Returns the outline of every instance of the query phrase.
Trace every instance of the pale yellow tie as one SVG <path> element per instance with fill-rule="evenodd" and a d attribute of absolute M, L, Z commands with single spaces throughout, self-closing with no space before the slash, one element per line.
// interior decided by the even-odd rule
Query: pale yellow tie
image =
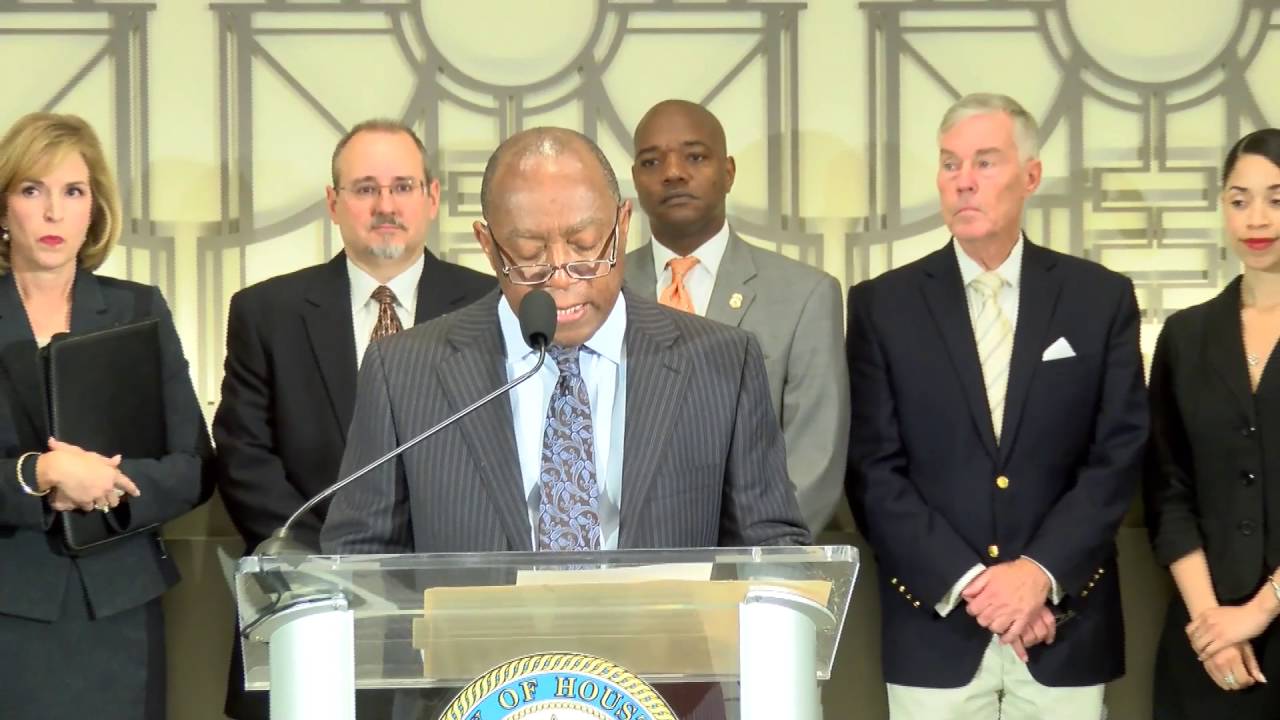
<path fill-rule="evenodd" d="M 695 310 L 690 293 L 684 282 L 685 276 L 698 264 L 699 258 L 692 256 L 676 257 L 669 260 L 666 265 L 670 270 L 672 276 L 670 285 L 662 291 L 659 300 L 661 304 L 694 314 Z"/>
<path fill-rule="evenodd" d="M 982 298 L 974 324 L 975 336 L 995 438 L 998 444 L 1001 438 L 1013 337 L 1013 328 L 999 301 L 999 294 L 1005 282 L 996 271 L 986 271 L 970 283 Z"/>

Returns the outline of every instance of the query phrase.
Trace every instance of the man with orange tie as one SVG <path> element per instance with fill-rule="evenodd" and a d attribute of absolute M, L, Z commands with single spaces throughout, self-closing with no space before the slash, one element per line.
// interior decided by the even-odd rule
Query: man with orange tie
<path fill-rule="evenodd" d="M 627 254 L 626 283 L 631 291 L 670 306 L 753 332 L 764 351 L 772 405 L 784 431 L 788 468 L 805 520 L 814 534 L 820 532 L 831 518 L 843 488 L 849 427 L 848 376 L 845 362 L 841 290 L 834 276 L 747 243 L 730 228 L 726 218 L 726 197 L 735 179 L 735 161 L 727 154 L 726 134 L 716 117 L 702 106 L 681 100 L 666 100 L 649 109 L 635 130 L 632 175 L 640 204 L 649 220 L 653 241 Z"/>
<path fill-rule="evenodd" d="M 342 238 L 344 250 L 326 263 L 269 279 L 235 293 L 231 301 L 222 397 L 213 424 L 219 470 L 218 486 L 231 518 L 251 551 L 308 499 L 336 480 L 355 403 L 357 369 L 369 343 L 465 306 L 496 286 L 493 277 L 438 259 L 425 248 L 426 233 L 438 210 L 440 189 L 429 168 L 423 144 L 410 127 L 393 120 L 370 120 L 354 126 L 337 144 L 331 161 L 332 186 L 326 189 L 327 209 Z M 225 713 L 238 720 L 267 718 L 267 694 L 244 692 L 238 647 L 234 652 Z M 293 536 L 316 546 L 328 504 L 322 504 L 294 525 Z M 376 698 L 362 691 L 357 698 L 361 716 L 385 716 Z"/>

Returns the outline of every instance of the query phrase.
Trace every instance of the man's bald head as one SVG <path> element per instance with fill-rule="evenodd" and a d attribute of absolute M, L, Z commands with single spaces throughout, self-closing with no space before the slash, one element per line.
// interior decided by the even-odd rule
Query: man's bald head
<path fill-rule="evenodd" d="M 719 155 L 727 155 L 727 144 L 725 132 L 718 118 L 703 106 L 686 100 L 671 99 L 658 102 L 643 116 L 636 129 L 633 139 L 633 151 L 638 155 L 648 144 L 648 133 L 652 125 L 674 122 L 691 125 L 698 128 L 701 135 Z"/>
<path fill-rule="evenodd" d="M 622 288 L 627 235 L 631 211 L 630 203 L 621 201 L 619 187 L 612 168 L 596 144 L 580 133 L 558 128 L 534 128 L 510 137 L 493 153 L 487 165 L 482 186 L 483 221 L 473 222 L 473 232 L 494 270 L 507 303 L 518 314 L 523 298 L 536 288 L 549 292 L 557 306 L 555 344 L 567 347 L 580 345 L 592 337 L 612 312 Z M 529 275 L 530 266 L 540 266 L 551 273 Z"/>
<path fill-rule="evenodd" d="M 602 151 L 596 143 L 583 134 L 569 129 L 552 127 L 539 127 L 523 131 L 512 136 L 499 145 L 487 162 L 481 186 L 481 203 L 483 216 L 489 218 L 494 203 L 493 189 L 511 170 L 526 167 L 531 162 L 556 159 L 567 156 L 575 156 L 598 167 L 615 203 L 621 203 L 621 193 L 615 172 Z"/>

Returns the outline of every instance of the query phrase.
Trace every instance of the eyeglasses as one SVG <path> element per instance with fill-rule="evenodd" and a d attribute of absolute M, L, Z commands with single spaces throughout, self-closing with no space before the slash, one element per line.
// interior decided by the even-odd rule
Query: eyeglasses
<path fill-rule="evenodd" d="M 502 271 L 514 285 L 540 285 L 551 280 L 557 271 L 563 270 L 568 277 L 579 280 L 588 280 L 606 276 L 617 264 L 617 238 L 620 216 L 616 211 L 614 229 L 606 239 L 599 258 L 592 260 L 577 260 L 557 265 L 545 263 L 525 264 L 517 264 L 497 242 L 490 226 L 486 222 L 486 228 L 503 261 Z"/>
<path fill-rule="evenodd" d="M 336 186 L 335 191 L 346 191 L 353 199 L 366 202 L 378 199 L 381 195 L 383 189 L 387 189 L 394 200 L 404 200 L 413 196 L 421 190 L 425 190 L 427 186 L 426 182 L 416 179 L 401 179 L 385 185 L 370 181 L 362 181 L 346 186 Z"/>

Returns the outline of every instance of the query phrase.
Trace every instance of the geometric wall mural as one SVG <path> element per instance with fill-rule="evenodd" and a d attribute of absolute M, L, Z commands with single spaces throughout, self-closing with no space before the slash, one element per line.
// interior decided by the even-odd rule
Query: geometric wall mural
<path fill-rule="evenodd" d="M 1277 2 L 1257 0 L 1168 4 L 1029 1 L 978 3 L 929 2 L 864 2 L 871 82 L 865 92 L 871 129 L 867 186 L 872 217 L 868 232 L 850 235 L 847 280 L 868 278 L 872 253 L 892 253 L 895 243 L 939 226 L 930 180 L 924 193 L 912 193 L 901 172 L 903 147 L 933 138 L 931 129 L 948 103 L 974 90 L 1000 90 L 1018 97 L 1040 121 L 1045 181 L 1033 200 L 1025 223 L 1030 237 L 1076 255 L 1090 257 L 1129 275 L 1135 282 L 1146 319 L 1154 321 L 1220 287 L 1240 270 L 1237 260 L 1222 246 L 1218 203 L 1220 163 L 1230 145 L 1244 133 L 1280 122 L 1274 72 L 1280 65 Z M 1163 33 L 1162 22 L 1198 29 L 1193 39 L 1184 31 Z M 1141 57 L 1125 57 L 1124 48 L 1143 44 Z"/>
<path fill-rule="evenodd" d="M 712 107 L 729 95 L 736 106 L 754 107 L 755 118 L 736 118 L 766 139 L 763 165 L 750 174 L 763 180 L 760 205 L 736 205 L 733 221 L 738 230 L 815 265 L 822 265 L 821 236 L 805 232 L 799 206 L 798 104 L 797 15 L 806 5 L 794 2 L 739 2 L 717 6 L 606 0 L 528 4 L 512 11 L 532 13 L 542 25 L 559 28 L 555 34 L 520 32 L 521 23 L 506 19 L 507 36 L 492 36 L 494 25 L 452 3 L 353 1 L 338 5 L 266 0 L 257 3 L 213 4 L 220 39 L 221 141 L 226 164 L 220 181 L 222 215 L 213 233 L 201 239 L 202 278 L 228 294 L 252 279 L 250 257 L 256 244 L 302 235 L 329 255 L 341 246 L 327 218 L 319 185 L 300 197 L 291 183 L 274 177 L 279 160 L 269 149 L 294 138 L 302 124 L 318 142 L 306 151 L 327 158 L 334 141 L 351 125 L 373 115 L 390 115 L 410 123 L 421 135 L 441 184 L 441 216 L 428 246 L 444 258 L 484 266 L 469 225 L 479 216 L 479 189 L 485 163 L 495 145 L 523 128 L 558 124 L 580 130 L 600 143 L 618 169 L 625 195 L 634 196 L 629 176 L 631 133 L 644 108 L 627 102 L 628 88 L 637 71 L 654 76 L 698 73 L 688 95 Z M 317 54 L 332 56 L 334 73 L 307 71 L 308 62 Z M 375 86 L 366 105 L 352 104 L 349 93 L 362 83 Z M 493 63 L 493 47 L 509 48 L 509 62 Z M 274 94 L 270 113 L 257 100 L 265 91 Z M 683 40 L 691 52 L 671 52 L 671 40 Z M 201 322 L 221 323 L 223 318 L 212 315 Z"/>
<path fill-rule="evenodd" d="M 6 128 L 21 115 L 36 110 L 82 114 L 94 124 L 117 178 L 125 221 L 119 249 L 112 256 L 110 270 L 159 286 L 167 295 L 172 293 L 175 274 L 174 239 L 153 216 L 151 166 L 149 147 L 148 16 L 154 4 L 80 0 L 73 4 L 0 0 L 0 61 L 5 69 L 6 108 L 0 109 L 0 127 Z"/>
<path fill-rule="evenodd" d="M 647 107 L 668 96 L 704 102 L 723 121 L 739 171 L 728 205 L 732 223 L 747 238 L 854 283 L 921 256 L 946 241 L 936 202 L 936 124 L 947 104 L 965 92 L 994 91 L 1014 95 L 1040 120 L 1045 177 L 1025 224 L 1032 240 L 1101 262 L 1134 278 L 1145 317 L 1144 346 L 1169 312 L 1209 297 L 1239 270 L 1234 256 L 1224 250 L 1217 203 L 1219 164 L 1231 142 L 1250 129 L 1280 123 L 1280 99 L 1271 70 L 1280 66 L 1280 0 L 1209 0 L 1172 6 L 1164 0 L 1031 0 L 868 2 L 845 0 L 579 0 L 452 2 L 425 0 L 176 0 L 156 3 L 102 0 L 0 0 L 0 62 L 9 70 L 0 127 L 35 109 L 80 113 L 98 129 L 118 175 L 127 219 L 122 245 L 102 271 L 159 285 L 173 304 L 206 408 L 218 400 L 227 302 L 234 291 L 268 277 L 327 260 L 341 244 L 322 206 L 331 150 L 345 129 L 371 116 L 395 117 L 413 124 L 427 145 L 442 191 L 441 212 L 428 243 L 442 257 L 487 270 L 471 235 L 484 161 L 499 141 L 535 124 L 572 127 L 596 139 L 617 169 L 625 196 L 635 197 L 629 174 L 631 132 Z M 649 239 L 642 215 L 627 239 L 633 247 Z"/>

